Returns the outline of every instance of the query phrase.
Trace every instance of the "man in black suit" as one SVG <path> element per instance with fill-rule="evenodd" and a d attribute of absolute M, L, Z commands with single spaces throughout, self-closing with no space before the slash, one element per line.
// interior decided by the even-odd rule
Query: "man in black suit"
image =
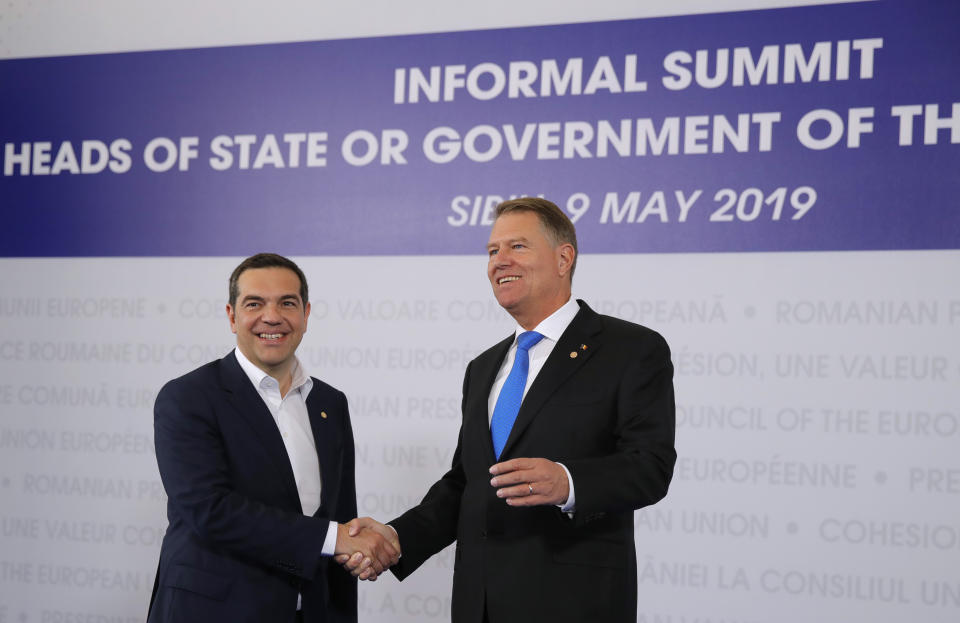
<path fill-rule="evenodd" d="M 403 548 L 403 557 L 391 570 L 401 581 L 431 556 L 456 540 L 452 617 L 454 623 L 611 622 L 633 623 L 636 619 L 637 575 L 632 511 L 657 502 L 666 494 L 675 462 L 673 372 L 668 346 L 660 335 L 644 327 L 593 312 L 584 302 L 571 299 L 571 284 L 577 253 L 574 225 L 557 206 L 541 198 L 524 198 L 499 204 L 488 244 L 488 276 L 497 300 L 519 324 L 513 335 L 475 358 L 467 367 L 463 387 L 461 431 L 450 471 L 434 484 L 419 505 L 390 522 Z M 366 527 L 391 533 L 368 517 L 351 523 L 351 532 Z M 345 565 L 361 577 L 373 574 L 346 560 Z"/>
<path fill-rule="evenodd" d="M 148 618 L 150 623 L 356 622 L 357 618 L 356 581 L 332 560 L 335 554 L 354 555 L 351 564 L 371 576 L 396 560 L 397 551 L 381 535 L 368 531 L 350 536 L 342 523 L 356 516 L 353 438 L 345 394 L 307 374 L 294 354 L 307 327 L 310 309 L 306 279 L 296 263 L 275 254 L 259 254 L 243 260 L 230 277 L 227 315 L 238 346 L 229 354 L 166 384 L 157 396 L 155 407 L 155 443 L 159 470 L 168 498 L 168 528 L 163 541 Z"/>

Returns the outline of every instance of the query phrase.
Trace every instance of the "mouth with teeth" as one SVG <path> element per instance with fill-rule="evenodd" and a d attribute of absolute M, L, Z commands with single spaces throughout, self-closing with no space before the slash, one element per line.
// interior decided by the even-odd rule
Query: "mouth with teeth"
<path fill-rule="evenodd" d="M 503 285 L 510 282 L 516 281 L 520 279 L 520 277 L 515 275 L 511 275 L 509 276 L 505 276 L 498 279 L 497 282 L 498 285 Z"/>
<path fill-rule="evenodd" d="M 274 341 L 281 340 L 284 336 L 284 334 L 278 333 L 259 333 L 258 336 L 261 340 L 270 341 Z"/>

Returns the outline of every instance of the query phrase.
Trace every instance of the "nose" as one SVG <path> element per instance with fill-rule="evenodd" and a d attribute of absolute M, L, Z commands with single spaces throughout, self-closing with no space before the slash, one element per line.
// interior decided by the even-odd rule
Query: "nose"
<path fill-rule="evenodd" d="M 261 320 L 268 324 L 279 324 L 281 321 L 281 317 L 278 306 L 272 303 L 264 304 Z"/>
<path fill-rule="evenodd" d="M 491 264 L 495 268 L 499 268 L 504 267 L 510 264 L 512 260 L 511 255 L 511 250 L 508 248 L 497 249 L 497 253 L 492 258 Z"/>

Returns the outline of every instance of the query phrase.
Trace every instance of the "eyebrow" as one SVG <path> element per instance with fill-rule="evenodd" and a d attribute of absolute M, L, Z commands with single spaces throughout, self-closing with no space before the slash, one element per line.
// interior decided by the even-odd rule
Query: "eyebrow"
<path fill-rule="evenodd" d="M 250 294 L 242 296 L 241 302 L 247 302 L 251 301 L 260 302 L 267 300 L 264 297 L 256 294 Z M 298 294 L 288 293 L 280 296 L 278 300 L 282 301 L 289 300 L 293 300 L 299 303 L 300 302 L 300 298 Z"/>
<path fill-rule="evenodd" d="M 518 242 L 530 242 L 526 237 L 520 236 L 522 237 L 511 238 L 501 242 L 511 243 Z M 501 241 L 495 242 L 488 242 L 486 248 L 489 249 L 497 246 Z"/>

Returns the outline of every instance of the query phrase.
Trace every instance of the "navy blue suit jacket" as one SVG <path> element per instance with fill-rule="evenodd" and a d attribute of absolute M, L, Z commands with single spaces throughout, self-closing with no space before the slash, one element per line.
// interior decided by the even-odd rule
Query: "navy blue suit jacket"
<path fill-rule="evenodd" d="M 344 523 L 356 516 L 353 438 L 345 394 L 316 379 L 306 401 L 321 469 L 322 489 L 320 507 L 313 517 L 303 515 L 291 466 L 275 420 L 232 353 L 166 384 L 158 394 L 155 406 L 155 439 L 158 467 L 168 498 L 168 528 L 162 544 L 157 578 L 148 618 L 149 623 L 253 623 L 293 621 L 299 592 L 305 622 L 355 622 L 357 618 L 357 582 L 330 558 L 320 556 L 331 519 Z"/>

